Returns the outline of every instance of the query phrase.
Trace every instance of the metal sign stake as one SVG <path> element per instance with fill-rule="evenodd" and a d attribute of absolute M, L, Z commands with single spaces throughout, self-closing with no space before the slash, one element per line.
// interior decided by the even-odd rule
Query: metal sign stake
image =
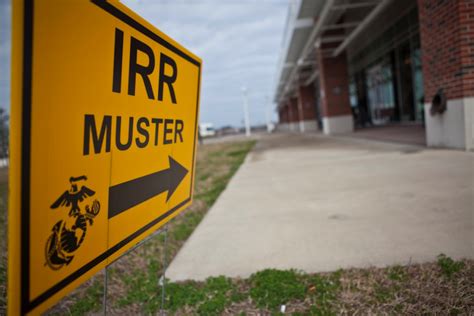
<path fill-rule="evenodd" d="M 103 302 L 103 315 L 106 316 L 107 314 L 107 297 L 108 279 L 108 267 L 106 266 L 104 270 L 104 279 Z"/>
<path fill-rule="evenodd" d="M 162 294 L 161 297 L 161 309 L 160 314 L 163 316 L 165 315 L 165 295 L 166 279 L 167 259 L 168 232 L 168 225 L 167 223 L 164 227 L 163 231 L 164 235 L 164 248 L 162 256 L 162 260 L 163 272 L 161 278 L 160 277 L 161 283 Z"/>

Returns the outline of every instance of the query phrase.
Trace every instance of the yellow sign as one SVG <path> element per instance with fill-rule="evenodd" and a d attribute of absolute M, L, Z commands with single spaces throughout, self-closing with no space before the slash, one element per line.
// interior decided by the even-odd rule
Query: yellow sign
<path fill-rule="evenodd" d="M 192 202 L 198 115 L 201 60 L 116 0 L 24 0 L 14 2 L 13 25 L 10 196 L 9 217 L 9 314 L 39 314 L 74 288 L 116 259 L 124 252 L 186 208 Z"/>

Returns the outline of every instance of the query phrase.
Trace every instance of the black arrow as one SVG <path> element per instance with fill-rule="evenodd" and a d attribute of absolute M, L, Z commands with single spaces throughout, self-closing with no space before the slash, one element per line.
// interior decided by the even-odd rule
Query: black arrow
<path fill-rule="evenodd" d="M 176 161 L 169 155 L 169 168 L 113 186 L 109 187 L 109 203 L 108 218 L 111 218 L 125 211 L 134 206 L 139 204 L 168 190 L 166 201 L 168 201 L 171 196 L 182 181 L 188 172 L 189 171 Z"/>

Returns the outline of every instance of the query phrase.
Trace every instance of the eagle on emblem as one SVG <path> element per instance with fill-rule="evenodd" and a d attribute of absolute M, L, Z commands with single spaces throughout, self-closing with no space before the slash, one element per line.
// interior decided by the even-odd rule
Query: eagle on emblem
<path fill-rule="evenodd" d="M 82 180 L 87 180 L 87 176 L 82 176 L 78 177 L 70 177 L 71 189 L 67 190 L 51 205 L 51 209 L 55 209 L 61 206 L 71 207 L 69 212 L 69 216 L 74 216 L 80 213 L 79 202 L 81 202 L 86 198 L 94 195 L 95 191 L 92 190 L 85 186 L 81 186 L 80 190 L 78 190 L 78 186 L 75 182 Z"/>

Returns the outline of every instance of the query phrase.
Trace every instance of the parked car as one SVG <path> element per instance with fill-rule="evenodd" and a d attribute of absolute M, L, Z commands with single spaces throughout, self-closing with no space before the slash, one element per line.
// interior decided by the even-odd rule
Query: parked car
<path fill-rule="evenodd" d="M 204 138 L 207 137 L 212 137 L 216 135 L 216 131 L 212 123 L 203 123 L 199 124 L 199 130 L 200 136 Z"/>

